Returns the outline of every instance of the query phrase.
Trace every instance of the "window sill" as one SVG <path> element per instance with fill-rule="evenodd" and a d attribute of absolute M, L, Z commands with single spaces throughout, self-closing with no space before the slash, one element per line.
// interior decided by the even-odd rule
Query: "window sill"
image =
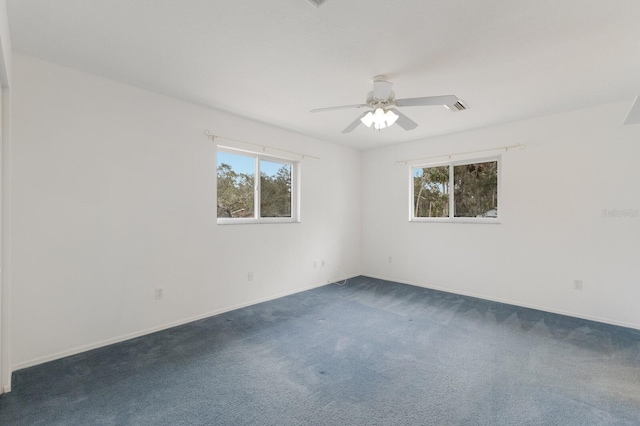
<path fill-rule="evenodd" d="M 292 218 L 261 218 L 257 219 L 253 218 L 217 218 L 217 225 L 231 225 L 254 224 L 273 224 L 296 223 L 300 223 L 300 221 Z"/>
<path fill-rule="evenodd" d="M 502 223 L 499 218 L 411 218 L 408 222 L 423 223 L 462 223 L 485 224 L 491 224 L 493 225 Z"/>

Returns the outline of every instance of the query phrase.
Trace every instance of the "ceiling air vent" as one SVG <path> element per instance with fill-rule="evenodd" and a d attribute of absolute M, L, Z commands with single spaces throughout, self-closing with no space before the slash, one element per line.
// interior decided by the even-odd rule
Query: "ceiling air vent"
<path fill-rule="evenodd" d="M 328 0 L 306 0 L 310 3 L 317 8 L 319 8 L 322 4 L 326 2 Z"/>
<path fill-rule="evenodd" d="M 468 109 L 468 107 L 460 100 L 457 101 L 457 102 L 452 105 L 445 105 L 446 108 L 453 112 L 462 111 Z"/>

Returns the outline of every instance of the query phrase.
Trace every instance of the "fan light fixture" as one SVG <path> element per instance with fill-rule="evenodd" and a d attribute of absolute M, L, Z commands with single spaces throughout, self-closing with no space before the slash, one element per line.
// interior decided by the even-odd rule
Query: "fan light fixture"
<path fill-rule="evenodd" d="M 399 116 L 390 110 L 384 111 L 383 108 L 376 108 L 374 112 L 369 111 L 365 116 L 361 118 L 361 122 L 368 127 L 371 127 L 373 124 L 374 129 L 379 130 L 389 127 L 395 123 Z"/>
<path fill-rule="evenodd" d="M 446 106 L 451 112 L 469 109 L 457 96 L 449 95 L 396 99 L 392 88 L 393 84 L 382 75 L 373 77 L 373 90 L 367 94 L 365 103 L 313 109 L 311 113 L 356 108 L 368 108 L 367 112 L 362 113 L 341 132 L 344 134 L 349 133 L 356 129 L 361 123 L 369 127 L 379 130 L 389 127 L 396 123 L 407 132 L 414 129 L 419 125 L 395 108 L 402 107 L 429 106 Z"/>

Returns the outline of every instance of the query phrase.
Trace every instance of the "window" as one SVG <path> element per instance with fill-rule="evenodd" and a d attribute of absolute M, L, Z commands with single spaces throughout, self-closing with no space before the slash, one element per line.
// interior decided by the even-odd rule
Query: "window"
<path fill-rule="evenodd" d="M 227 149 L 219 149 L 217 153 L 217 213 L 218 223 L 224 224 L 229 223 L 297 222 L 297 175 L 298 163 L 294 161 L 272 157 L 241 151 L 235 151 Z"/>
<path fill-rule="evenodd" d="M 475 222 L 497 222 L 498 216 L 499 168 L 499 157 L 493 159 L 471 162 L 461 162 L 433 165 L 424 165 L 411 167 L 411 213 L 410 220 L 415 221 L 441 220 Z"/>

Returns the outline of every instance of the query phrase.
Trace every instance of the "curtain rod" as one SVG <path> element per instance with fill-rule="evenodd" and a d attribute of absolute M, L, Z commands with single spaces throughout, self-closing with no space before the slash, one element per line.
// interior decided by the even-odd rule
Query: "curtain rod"
<path fill-rule="evenodd" d="M 486 149 L 480 150 L 449 154 L 440 155 L 420 158 L 407 160 L 398 160 L 397 163 L 403 163 L 407 165 L 408 163 L 413 162 L 431 159 L 437 158 L 448 157 L 450 160 L 452 156 L 456 156 L 490 151 L 505 150 L 507 153 L 509 149 L 513 149 L 518 148 L 522 150 L 526 148 L 526 145 L 522 144 L 512 145 L 503 147 Z"/>
<path fill-rule="evenodd" d="M 304 159 L 306 158 L 310 158 L 319 160 L 319 157 L 301 153 L 295 152 L 273 147 L 253 143 L 224 137 L 210 133 L 206 128 L 204 131 L 205 136 L 213 141 L 216 139 L 222 139 L 226 140 L 240 143 L 254 146 L 262 148 L 263 152 L 267 149 L 269 149 L 287 153 L 300 156 Z"/>

